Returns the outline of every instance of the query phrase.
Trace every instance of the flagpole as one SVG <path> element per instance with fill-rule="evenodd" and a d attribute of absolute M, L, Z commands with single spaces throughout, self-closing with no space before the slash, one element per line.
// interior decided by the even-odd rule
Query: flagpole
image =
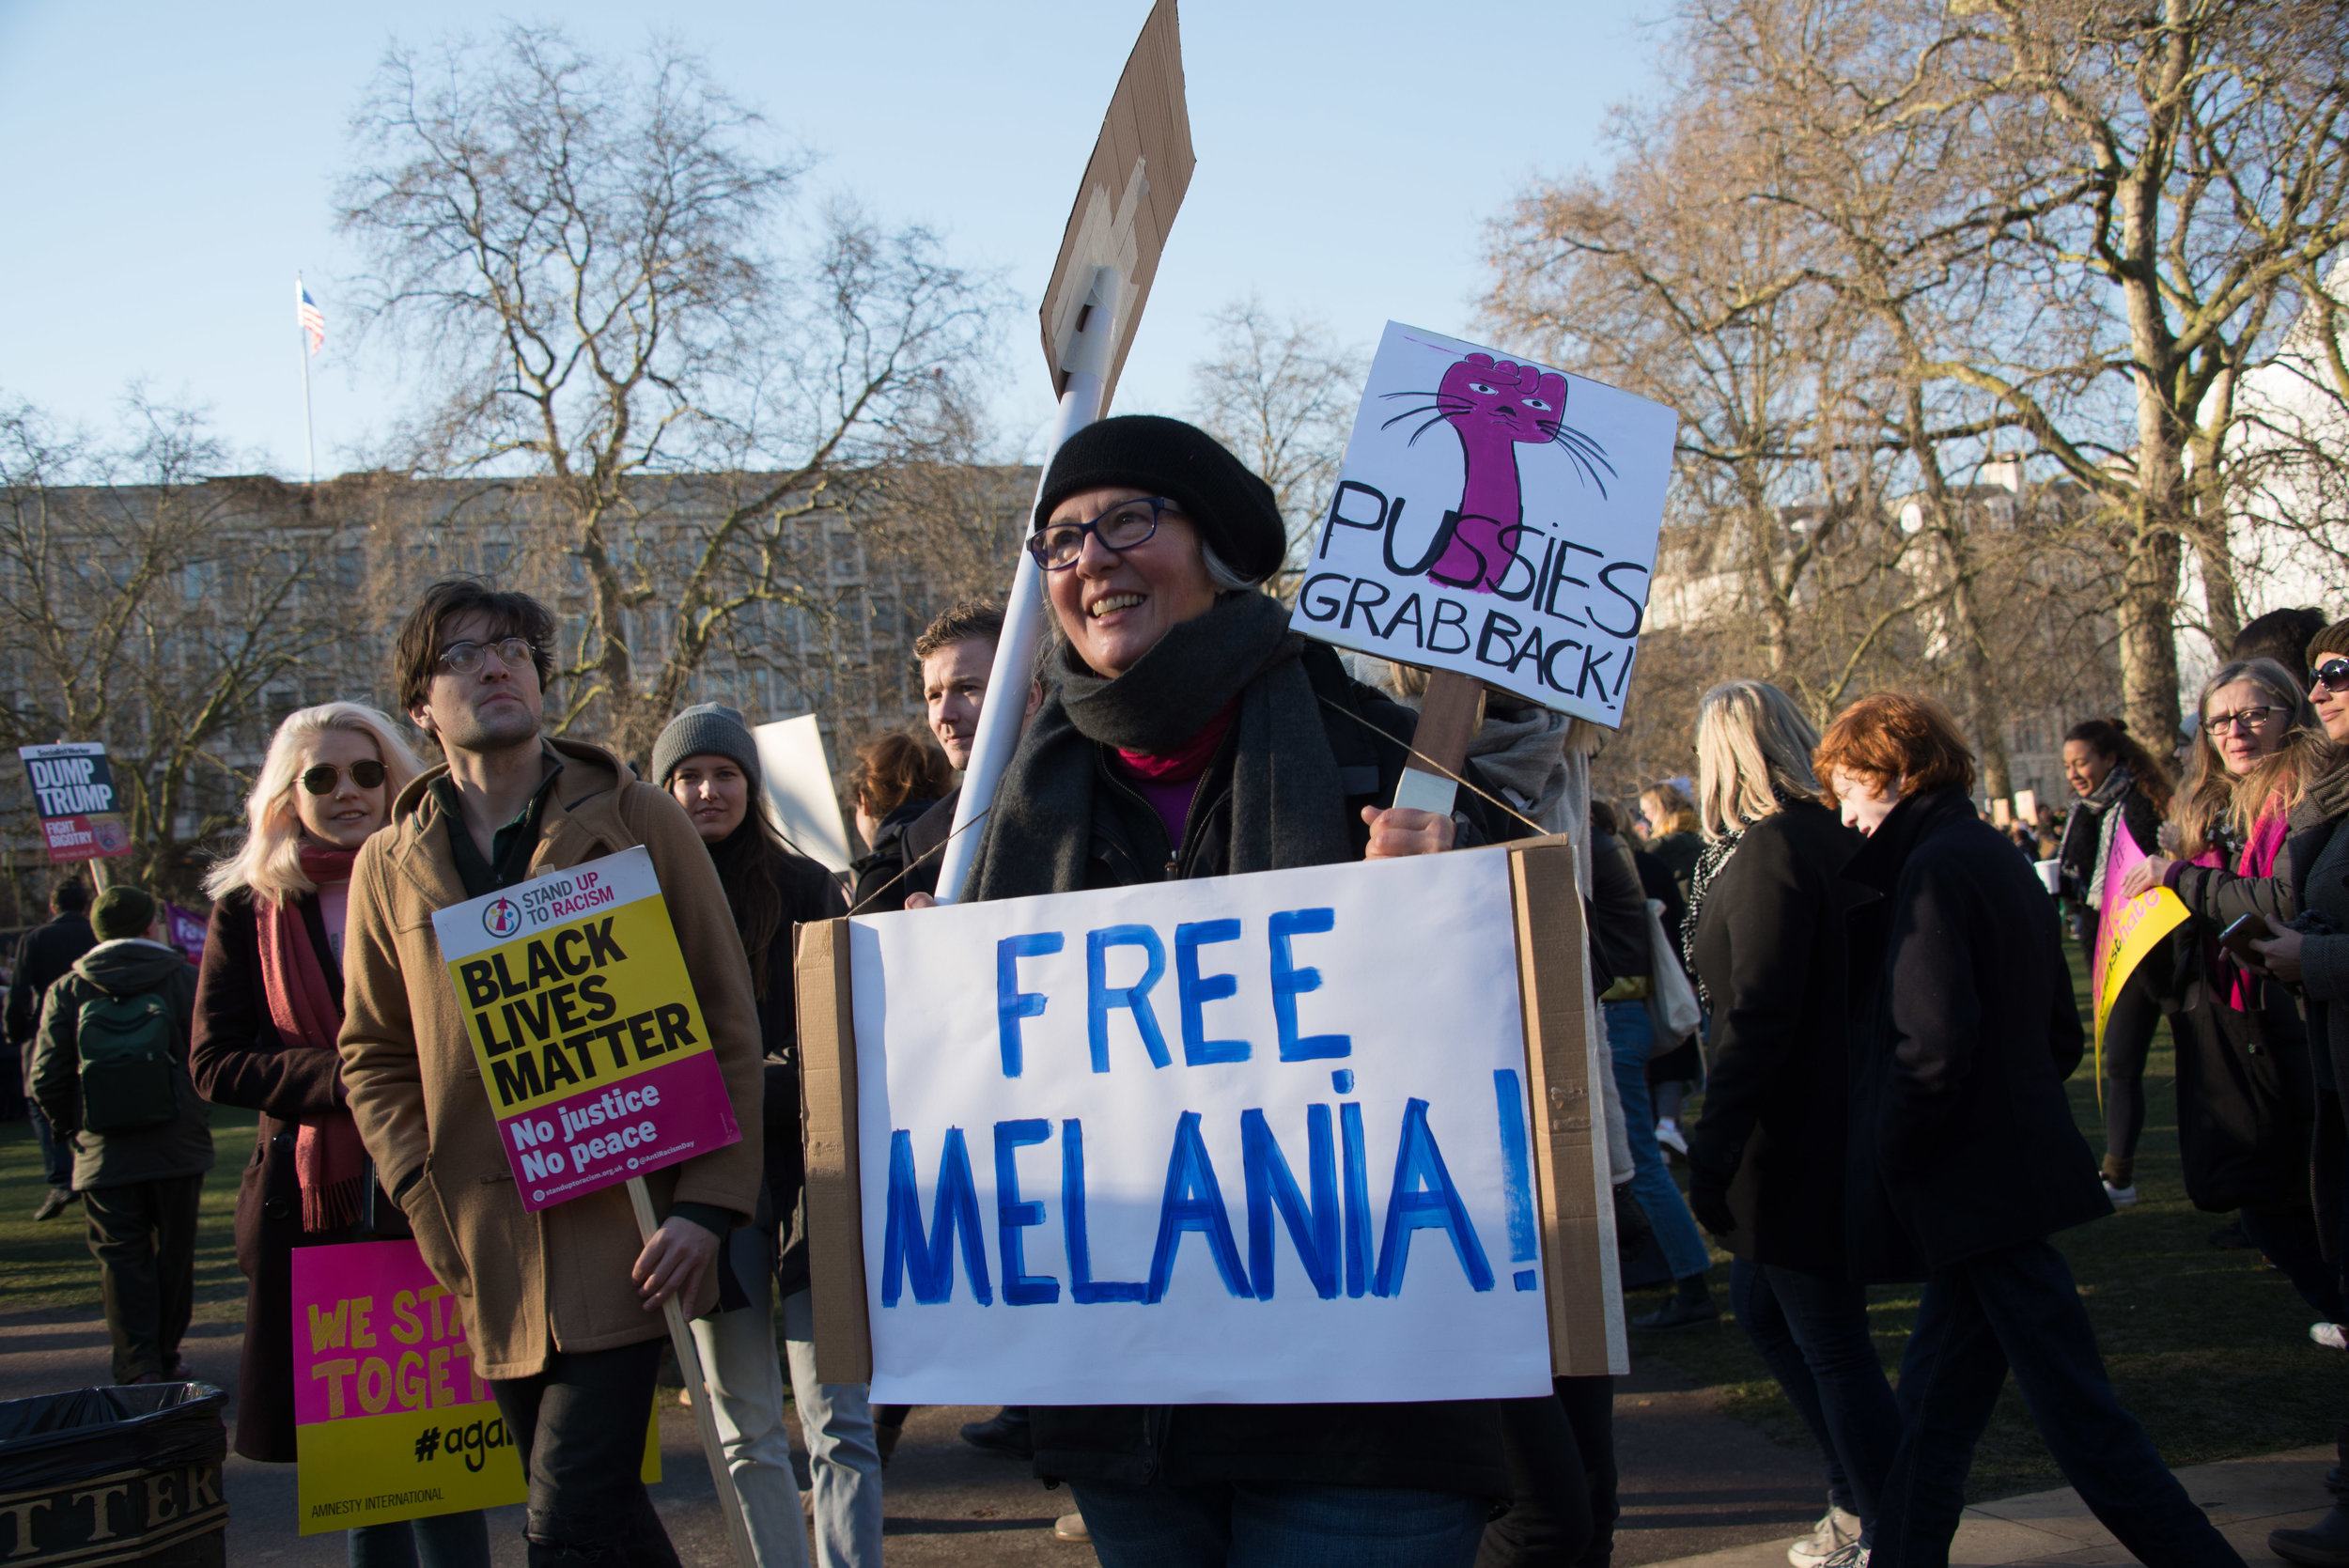
<path fill-rule="evenodd" d="M 306 329 L 302 325 L 300 310 L 303 296 L 302 275 L 297 271 L 297 347 L 301 365 L 304 411 L 305 448 L 309 483 L 316 485 L 316 470 L 313 416 L 308 361 L 310 355 Z"/>

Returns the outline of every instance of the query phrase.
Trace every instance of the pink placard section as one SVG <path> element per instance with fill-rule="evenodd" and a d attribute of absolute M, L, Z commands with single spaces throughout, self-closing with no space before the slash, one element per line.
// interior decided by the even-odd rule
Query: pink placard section
<path fill-rule="evenodd" d="M 474 1374 L 458 1312 L 459 1299 L 435 1280 L 413 1242 L 398 1241 L 296 1249 L 292 1255 L 293 1371 L 297 1425 L 478 1404 L 491 1398 L 488 1385 Z"/>
<path fill-rule="evenodd" d="M 524 1209 L 534 1212 L 739 1141 L 740 1134 L 715 1054 L 705 1051 L 646 1070 L 609 1088 L 595 1086 L 500 1123 Z"/>

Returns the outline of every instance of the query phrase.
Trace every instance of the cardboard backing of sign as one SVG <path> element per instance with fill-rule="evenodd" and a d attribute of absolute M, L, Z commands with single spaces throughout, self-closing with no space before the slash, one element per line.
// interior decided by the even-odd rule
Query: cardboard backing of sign
<path fill-rule="evenodd" d="M 1064 358 L 1099 266 L 1115 266 L 1123 283 L 1114 316 L 1114 338 L 1101 405 L 1108 409 L 1170 230 L 1196 163 L 1190 134 L 1174 0 L 1157 0 L 1120 78 L 1078 191 L 1040 311 L 1041 337 L 1056 396 L 1066 388 Z"/>
<path fill-rule="evenodd" d="M 1628 1371 L 1605 1139 L 1595 1125 L 1599 1052 L 1590 1024 L 1586 935 L 1570 840 L 1563 835 L 1511 846 L 1511 870 L 1530 1092 L 1534 1107 L 1534 1151 L 1552 1367 L 1557 1375 L 1621 1374 Z M 798 926 L 796 978 L 801 1051 L 807 1212 L 817 1374 L 821 1382 L 870 1382 L 873 1374 L 858 1143 L 855 1032 L 847 919 Z"/>

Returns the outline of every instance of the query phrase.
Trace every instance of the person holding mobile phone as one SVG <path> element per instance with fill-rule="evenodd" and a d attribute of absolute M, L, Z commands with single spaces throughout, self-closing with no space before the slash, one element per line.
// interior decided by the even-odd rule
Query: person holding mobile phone
<path fill-rule="evenodd" d="M 2305 831 L 2321 813 L 2309 795 L 2340 755 L 2291 671 L 2268 659 L 2225 665 L 2203 686 L 2193 761 L 2174 820 L 2182 838 L 2180 858 L 2155 857 L 2132 870 L 2123 888 L 2131 896 L 2160 882 L 2174 889 L 2194 917 L 2190 929 L 2203 939 L 2204 957 L 2188 976 L 2177 1032 L 2180 1140 L 2189 1197 L 2215 1213 L 2240 1207 L 2244 1231 L 2322 1315 L 2312 1333 L 2340 1335 L 2344 1310 L 2339 1267 L 2324 1258 L 2310 1197 L 2308 1152 L 2317 1115 L 2317 1078 L 2298 1004 L 2284 986 L 2244 961 L 2246 928 L 2231 951 L 2217 940 L 2248 916 L 2263 933 L 2287 927 L 2299 910 L 2293 865 L 2305 862 Z"/>

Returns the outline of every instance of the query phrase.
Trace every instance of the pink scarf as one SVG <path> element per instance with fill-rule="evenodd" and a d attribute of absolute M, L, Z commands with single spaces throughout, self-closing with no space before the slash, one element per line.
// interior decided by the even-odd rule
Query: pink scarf
<path fill-rule="evenodd" d="M 2267 812 L 2257 821 L 2239 859 L 2236 870 L 2239 877 L 2257 878 L 2272 877 L 2275 864 L 2288 831 L 2288 815 L 2279 800 L 2270 802 Z M 2237 1011 L 2248 1013 L 2259 1003 L 2260 979 L 2237 966 L 2230 966 L 2234 970 L 2229 1003 Z"/>
<path fill-rule="evenodd" d="M 297 905 L 257 899 L 257 943 L 270 1017 L 288 1048 L 335 1051 L 343 1012 L 340 995 L 327 975 Z M 298 1121 L 294 1166 L 302 1199 L 302 1226 L 304 1232 L 330 1231 L 356 1223 L 366 1156 L 355 1124 L 347 1110 Z M 356 851 L 305 847 L 301 852 L 302 871 L 317 884 L 348 881 Z"/>

